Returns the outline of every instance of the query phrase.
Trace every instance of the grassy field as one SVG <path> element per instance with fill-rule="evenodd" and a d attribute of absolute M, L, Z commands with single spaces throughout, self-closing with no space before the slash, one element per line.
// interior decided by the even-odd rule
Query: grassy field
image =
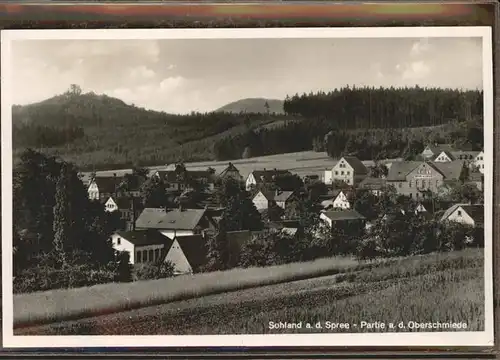
<path fill-rule="evenodd" d="M 324 174 L 324 170 L 332 168 L 336 163 L 336 161 L 323 152 L 305 151 L 302 152 L 290 153 L 257 157 L 231 161 L 238 169 L 241 175 L 245 178 L 254 170 L 263 169 L 281 169 L 288 170 L 300 176 L 307 175 L 316 175 L 320 176 Z M 227 167 L 229 161 L 207 161 L 203 162 L 194 162 L 185 164 L 187 169 L 192 171 L 201 170 L 205 170 L 209 167 L 214 168 L 218 174 Z M 100 171 L 96 173 L 101 176 L 111 176 L 115 173 L 119 176 L 132 171 L 131 169 L 118 169 L 116 170 Z M 159 170 L 172 169 L 173 165 L 148 167 L 152 172 Z M 366 166 L 370 166 L 375 163 L 372 161 L 362 161 Z M 88 175 L 89 173 L 83 173 Z"/>
<path fill-rule="evenodd" d="M 272 330 L 268 328 L 269 321 L 306 322 L 314 323 L 330 321 L 334 322 L 359 323 L 363 321 L 407 322 L 416 321 L 467 322 L 469 331 L 484 329 L 484 279 L 482 250 L 467 250 L 459 252 L 436 254 L 360 264 L 346 260 L 328 275 L 311 278 L 223 293 L 209 295 L 117 313 L 70 321 L 61 321 L 47 325 L 19 328 L 15 330 L 15 334 L 24 335 L 48 334 L 71 335 L 79 334 L 110 335 L 208 334 L 240 334 L 312 331 L 317 332 L 330 332 L 343 330 L 319 329 Z M 272 277 L 276 272 L 269 269 L 263 269 Z M 362 331 L 359 327 L 344 331 Z M 298 268 L 299 264 L 295 264 L 290 268 Z M 311 268 L 312 263 L 303 265 Z M 398 331 L 411 331 L 409 328 Z"/>

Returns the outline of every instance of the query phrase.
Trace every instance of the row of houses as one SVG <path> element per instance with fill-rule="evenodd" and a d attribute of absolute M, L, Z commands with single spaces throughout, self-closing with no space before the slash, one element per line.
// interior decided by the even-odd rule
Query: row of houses
<path fill-rule="evenodd" d="M 160 209 L 144 209 L 136 222 L 136 229 L 129 231 L 116 231 L 111 238 L 113 246 L 116 250 L 129 252 L 131 264 L 155 263 L 169 261 L 174 265 L 175 274 L 190 274 L 198 270 L 206 260 L 206 251 L 207 235 L 216 227 L 216 223 L 205 211 L 197 209 L 174 209 L 170 210 Z M 440 217 L 442 222 L 451 221 L 474 226 L 482 226 L 484 222 L 484 205 L 454 204 Z M 337 225 L 346 223 L 357 225 L 360 229 L 372 226 L 364 216 L 352 209 L 344 209 L 340 211 L 320 211 L 319 218 L 332 229 Z M 227 237 L 231 248 L 230 254 L 237 257 L 242 246 L 254 236 L 260 234 L 260 231 L 254 232 L 245 230 L 228 232 Z M 298 236 L 301 231 L 300 226 L 295 221 L 270 223 L 268 227 L 281 231 L 292 237 Z M 421 208 L 416 211 L 428 211 Z"/>
<path fill-rule="evenodd" d="M 174 264 L 177 274 L 193 273 L 206 259 L 205 246 L 208 236 L 216 231 L 221 210 L 206 206 L 197 209 L 180 207 L 175 209 L 153 208 L 144 208 L 138 199 L 140 195 L 139 184 L 125 191 L 119 187 L 123 180 L 116 176 L 109 177 L 93 177 L 88 186 L 89 198 L 103 202 L 107 211 L 113 212 L 118 211 L 127 225 L 112 236 L 113 245 L 117 250 L 129 252 L 132 264 L 170 261 Z M 318 215 L 321 220 L 330 227 L 342 222 L 353 222 L 362 227 L 367 227 L 367 220 L 353 208 L 349 193 L 358 188 L 367 189 L 378 196 L 391 185 L 398 193 L 418 201 L 423 200 L 428 192 L 435 192 L 459 181 L 473 182 L 482 189 L 482 175 L 478 161 L 483 161 L 482 152 L 475 154 L 446 153 L 447 159 L 435 148 L 428 147 L 424 151 L 426 156 L 420 161 L 396 161 L 386 164 L 388 171 L 387 176 L 371 177 L 367 168 L 360 160 L 352 156 L 342 157 L 325 175 L 324 180 L 328 185 L 342 182 L 348 189 L 331 189 L 331 197 L 322 203 L 324 209 Z M 189 171 L 189 176 L 206 185 L 207 190 L 211 191 L 217 178 L 231 177 L 245 182 L 245 188 L 249 191 L 262 184 L 274 182 L 279 176 L 292 175 L 288 170 L 268 169 L 252 171 L 245 180 L 236 167 L 231 162 L 219 175 L 211 171 Z M 283 209 L 300 196 L 294 191 L 278 189 L 274 191 L 258 190 L 251 199 L 258 211 L 265 211 L 273 204 Z M 458 221 L 475 226 L 481 224 L 484 211 L 482 205 L 454 204 L 443 215 L 442 221 Z M 168 186 L 167 191 L 174 193 L 186 191 L 190 184 L 175 170 L 159 170 L 151 175 L 163 179 Z M 235 250 L 259 232 L 239 231 L 228 233 L 228 238 Z M 300 226 L 282 221 L 266 223 L 268 228 L 273 228 L 293 236 L 300 234 Z M 424 212 L 428 211 L 423 204 L 418 204 L 417 211 Z M 468 156 L 468 159 L 456 159 L 456 156 Z M 433 155 L 429 156 L 431 150 Z"/>

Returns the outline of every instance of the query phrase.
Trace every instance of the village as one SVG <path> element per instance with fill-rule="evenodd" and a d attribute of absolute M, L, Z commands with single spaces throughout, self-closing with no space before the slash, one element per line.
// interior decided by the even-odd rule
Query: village
<path fill-rule="evenodd" d="M 302 199 L 309 197 L 311 189 L 320 189 L 316 199 L 318 204 L 317 213 L 319 223 L 331 230 L 346 225 L 363 232 L 368 232 L 374 220 L 389 214 L 364 214 L 356 209 L 354 197 L 361 191 L 379 198 L 390 191 L 413 204 L 413 210 L 426 218 L 441 222 L 457 222 L 473 227 L 483 226 L 484 216 L 483 199 L 467 199 L 461 202 L 445 201 L 442 196 L 458 185 L 464 185 L 483 193 L 484 152 L 480 151 L 468 151 L 454 148 L 448 144 L 427 145 L 417 158 L 412 160 L 380 161 L 370 167 L 354 156 L 344 156 L 323 172 L 298 176 L 285 169 L 253 169 L 245 179 L 234 164 L 229 162 L 223 171 L 216 173 L 212 167 L 204 171 L 190 171 L 182 164 L 174 164 L 162 169 L 149 172 L 141 181 L 128 181 L 128 186 L 122 187 L 124 177 L 111 173 L 104 175 L 94 174 L 86 180 L 89 198 L 104 204 L 106 211 L 118 213 L 122 224 L 110 237 L 115 250 L 129 252 L 131 264 L 143 264 L 170 261 L 174 267 L 174 274 L 193 274 L 206 262 L 206 247 L 208 239 L 218 231 L 218 224 L 225 210 L 214 202 L 212 197 L 218 182 L 231 178 L 239 183 L 248 193 L 264 224 L 263 229 L 243 229 L 227 232 L 228 242 L 236 245 L 236 254 L 251 238 L 271 229 L 282 233 L 292 238 L 299 237 L 307 230 L 299 219 L 288 216 L 286 210 Z M 145 207 L 141 199 L 141 186 L 147 178 L 163 181 L 168 196 L 172 199 L 170 207 Z M 196 186 L 203 196 L 194 196 Z"/>

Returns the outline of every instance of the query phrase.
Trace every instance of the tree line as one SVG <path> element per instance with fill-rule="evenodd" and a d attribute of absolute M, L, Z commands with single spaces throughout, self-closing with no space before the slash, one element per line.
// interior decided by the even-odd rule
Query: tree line
<path fill-rule="evenodd" d="M 443 125 L 453 120 L 468 120 L 482 116 L 483 108 L 482 91 L 465 91 L 450 89 L 412 87 L 397 88 L 351 87 L 347 86 L 328 92 L 318 92 L 292 96 L 285 99 L 284 110 L 287 114 L 300 115 L 307 119 L 327 119 L 333 127 L 338 129 L 375 128 L 402 128 Z"/>

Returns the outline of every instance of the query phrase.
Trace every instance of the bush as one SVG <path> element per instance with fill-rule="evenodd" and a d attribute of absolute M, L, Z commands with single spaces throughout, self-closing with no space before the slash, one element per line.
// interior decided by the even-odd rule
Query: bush
<path fill-rule="evenodd" d="M 160 263 L 152 263 L 138 264 L 134 265 L 132 277 L 133 281 L 146 280 L 150 280 L 161 279 L 165 278 L 172 277 L 174 273 L 174 265 L 170 262 L 164 262 Z"/>
<path fill-rule="evenodd" d="M 53 267 L 43 266 L 29 268 L 22 271 L 13 279 L 13 293 L 25 293 L 63 288 L 73 288 L 112 282 L 115 280 L 115 273 L 112 268 L 106 267 L 95 269 L 88 265 L 75 265 L 62 269 L 57 269 Z"/>

